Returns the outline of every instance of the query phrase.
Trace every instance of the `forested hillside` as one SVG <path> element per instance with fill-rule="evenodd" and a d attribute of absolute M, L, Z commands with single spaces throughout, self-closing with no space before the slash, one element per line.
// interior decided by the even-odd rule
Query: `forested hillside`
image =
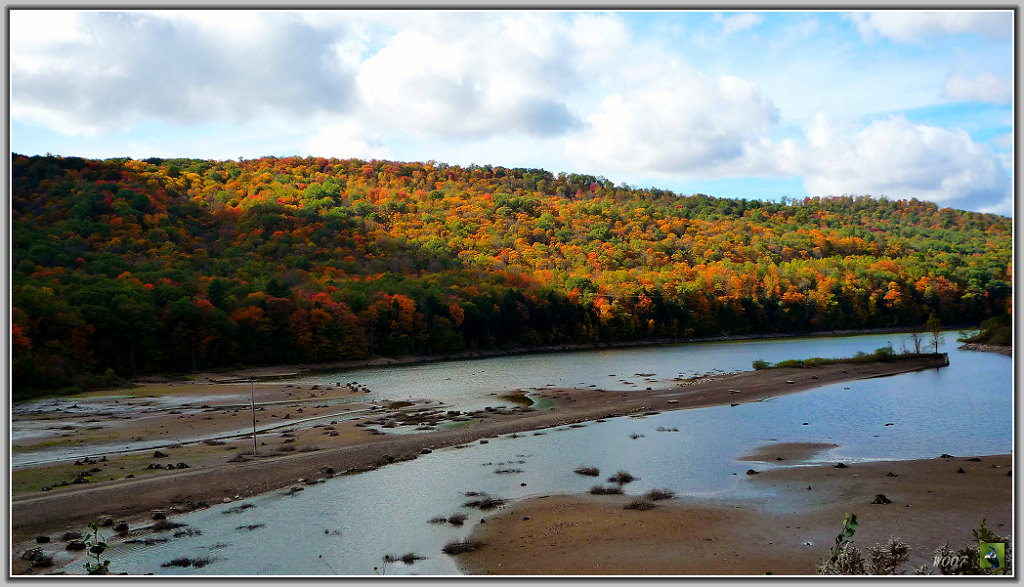
<path fill-rule="evenodd" d="M 84 159 L 12 155 L 12 345 L 15 394 L 96 383 L 106 376 L 255 364 L 331 361 L 379 355 L 430 354 L 452 350 L 651 338 L 920 325 L 934 312 L 945 324 L 977 321 L 1008 311 L 1011 293 L 1011 220 L 1001 216 L 942 209 L 928 202 L 842 197 L 769 203 L 617 186 L 603 178 L 530 169 L 314 158 L 265 158 L 245 161 Z"/>

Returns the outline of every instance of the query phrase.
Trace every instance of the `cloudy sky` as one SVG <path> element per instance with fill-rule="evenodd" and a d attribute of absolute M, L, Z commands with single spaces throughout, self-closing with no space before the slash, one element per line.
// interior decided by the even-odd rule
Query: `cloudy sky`
<path fill-rule="evenodd" d="M 1008 11 L 755 12 L 377 11 L 151 11 L 99 12 L 12 10 L 10 14 L 11 150 L 22 154 L 214 158 L 305 155 L 488 164 L 602 175 L 614 182 L 720 196 L 771 199 L 787 196 L 858 194 L 931 200 L 948 207 L 1012 214 L 1012 13 Z"/>

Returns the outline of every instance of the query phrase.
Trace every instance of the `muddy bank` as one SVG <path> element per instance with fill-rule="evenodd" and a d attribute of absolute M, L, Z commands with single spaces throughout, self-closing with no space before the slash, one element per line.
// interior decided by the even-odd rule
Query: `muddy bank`
<path fill-rule="evenodd" d="M 947 542 L 954 549 L 972 541 L 972 531 L 984 518 L 992 531 L 1004 535 L 1012 533 L 1012 456 L 1000 455 L 976 458 L 951 457 L 922 460 L 855 464 L 841 469 L 831 465 L 778 469 L 747 477 L 746 482 L 777 492 L 769 499 L 736 501 L 677 498 L 654 502 L 657 507 L 648 511 L 623 509 L 638 496 L 560 495 L 533 499 L 512 506 L 478 527 L 471 538 L 486 543 L 479 551 L 459 556 L 461 569 L 468 574 L 553 575 L 810 575 L 828 554 L 846 512 L 857 513 L 860 525 L 853 539 L 866 557 L 868 547 L 896 536 L 912 546 L 910 561 L 902 567 L 907 574 L 922 564 L 931 569 L 934 549 Z M 880 493 L 891 503 L 872 503 Z"/>
<path fill-rule="evenodd" d="M 1013 348 L 1009 346 L 992 345 L 977 343 L 967 343 L 958 347 L 959 349 L 983 352 L 989 352 L 1013 357 Z"/>

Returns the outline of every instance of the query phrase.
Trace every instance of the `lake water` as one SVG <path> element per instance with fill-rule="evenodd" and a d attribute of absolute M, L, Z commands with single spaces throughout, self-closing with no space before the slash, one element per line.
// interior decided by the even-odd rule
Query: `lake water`
<path fill-rule="evenodd" d="M 621 469 L 641 478 L 625 486 L 627 494 L 641 494 L 658 487 L 696 498 L 757 495 L 743 473 L 752 466 L 761 470 L 772 465 L 735 460 L 754 447 L 770 442 L 831 442 L 840 446 L 817 457 L 822 462 L 925 458 L 947 453 L 958 455 L 1009 453 L 1012 447 L 1012 401 L 1011 358 L 999 355 L 956 350 L 955 333 L 946 333 L 949 368 L 838 384 L 755 403 L 669 412 L 643 418 L 620 418 L 494 439 L 459 449 L 446 449 L 373 471 L 332 479 L 289 496 L 276 493 L 244 501 L 254 507 L 237 512 L 238 501 L 174 518 L 202 535 L 172 537 L 184 528 L 145 537 L 168 539 L 154 544 L 118 544 L 109 552 L 113 570 L 134 573 L 209 575 L 373 575 L 383 555 L 413 553 L 427 558 L 414 564 L 390 563 L 386 574 L 458 574 L 454 560 L 440 551 L 446 541 L 466 536 L 485 514 L 463 506 L 468 490 L 510 499 L 558 493 L 581 493 Z M 901 349 L 903 334 L 715 343 L 496 358 L 381 369 L 364 369 L 304 378 L 304 382 L 358 381 L 390 399 L 430 397 L 456 405 L 496 405 L 491 393 L 549 385 L 625 389 L 668 386 L 673 378 L 718 370 L 748 370 L 753 359 L 774 361 L 815 356 L 847 356 L 891 343 Z M 202 569 L 160 566 L 179 557 L 210 560 Z M 465 527 L 429 524 L 431 517 L 468 514 Z M 580 465 L 600 467 L 601 478 L 584 477 L 572 471 Z M 81 573 L 80 561 L 66 570 Z"/>

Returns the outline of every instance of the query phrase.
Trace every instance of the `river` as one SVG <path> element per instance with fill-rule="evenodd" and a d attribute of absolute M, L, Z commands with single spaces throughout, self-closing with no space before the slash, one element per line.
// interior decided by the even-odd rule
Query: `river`
<path fill-rule="evenodd" d="M 509 500 L 555 493 L 579 493 L 622 469 L 640 478 L 625 487 L 630 495 L 664 487 L 694 499 L 753 496 L 756 492 L 743 473 L 753 464 L 735 459 L 755 447 L 770 442 L 828 442 L 839 446 L 816 457 L 820 462 L 910 459 L 939 456 L 1008 453 L 1012 447 L 1012 360 L 1007 356 L 956 350 L 955 333 L 947 332 L 941 350 L 950 354 L 947 368 L 832 385 L 754 403 L 668 412 L 642 418 L 628 417 L 502 437 L 460 449 L 450 448 L 365 473 L 334 478 L 287 496 L 279 492 L 239 502 L 224 504 L 173 518 L 187 527 L 134 538 L 151 542 L 116 543 L 108 553 L 115 572 L 202 575 L 372 575 L 383 568 L 382 556 L 413 553 L 427 558 L 409 565 L 394 561 L 383 570 L 388 574 L 457 575 L 455 560 L 440 550 L 448 540 L 465 537 L 486 514 L 464 506 L 466 492 L 483 492 Z M 904 343 L 905 334 L 743 341 L 506 357 L 307 375 L 297 380 L 306 383 L 356 380 L 390 399 L 430 398 L 465 407 L 497 404 L 491 393 L 548 386 L 629 389 L 671 386 L 675 379 L 716 371 L 750 370 L 753 359 L 778 360 L 816 356 L 847 356 L 891 343 L 898 351 Z M 459 513 L 469 516 L 464 527 L 427 523 L 431 518 Z M 183 557 L 207 562 L 202 568 L 161 565 Z M 585 477 L 572 472 L 581 465 L 601 468 L 601 478 Z M 81 573 L 81 561 L 67 566 L 67 572 Z"/>

